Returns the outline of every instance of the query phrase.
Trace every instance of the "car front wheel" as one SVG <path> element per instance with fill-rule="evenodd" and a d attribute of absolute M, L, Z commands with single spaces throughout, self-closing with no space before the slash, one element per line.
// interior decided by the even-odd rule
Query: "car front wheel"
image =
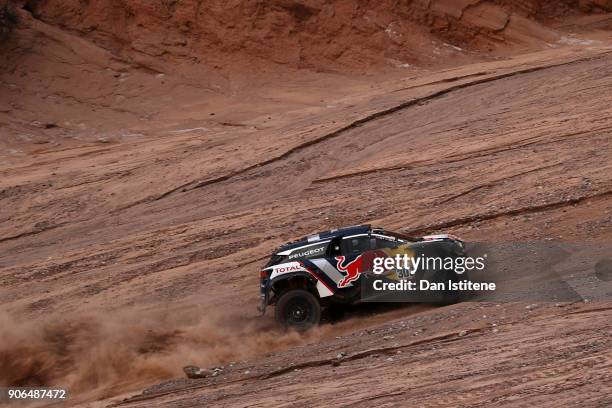
<path fill-rule="evenodd" d="M 276 303 L 275 314 L 276 321 L 287 328 L 292 328 L 299 331 L 305 331 L 318 324 L 321 316 L 321 308 L 318 299 L 311 293 L 302 289 L 293 289 L 282 294 Z"/>

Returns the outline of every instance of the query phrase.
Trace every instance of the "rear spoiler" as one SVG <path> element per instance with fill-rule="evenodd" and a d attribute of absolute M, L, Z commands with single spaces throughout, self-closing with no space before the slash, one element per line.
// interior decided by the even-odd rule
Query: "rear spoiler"
<path fill-rule="evenodd" d="M 445 239 L 459 241 L 463 242 L 463 240 L 456 236 L 451 234 L 434 234 L 436 235 L 431 235 L 423 236 L 422 239 L 427 241 L 438 240 L 443 240 Z"/>

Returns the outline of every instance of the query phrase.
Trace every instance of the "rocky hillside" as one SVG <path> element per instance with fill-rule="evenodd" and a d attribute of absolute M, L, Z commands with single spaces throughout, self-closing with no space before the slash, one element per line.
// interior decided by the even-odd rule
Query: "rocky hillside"
<path fill-rule="evenodd" d="M 327 69 L 338 68 L 362 71 L 370 67 L 396 67 L 411 64 L 431 64 L 451 58 L 461 58 L 466 50 L 474 52 L 502 52 L 509 48 L 543 46 L 559 39 L 558 34 L 547 26 L 555 18 L 579 13 L 600 11 L 612 8 L 610 0 L 559 0 L 553 1 L 531 0 L 339 0 L 216 0 L 204 2 L 200 0 L 137 0 L 133 1 L 117 0 L 29 0 L 18 5 L 38 19 L 84 36 L 116 54 L 158 68 L 164 61 L 201 62 L 214 66 L 224 66 L 236 63 L 237 57 L 258 59 L 293 66 Z"/>

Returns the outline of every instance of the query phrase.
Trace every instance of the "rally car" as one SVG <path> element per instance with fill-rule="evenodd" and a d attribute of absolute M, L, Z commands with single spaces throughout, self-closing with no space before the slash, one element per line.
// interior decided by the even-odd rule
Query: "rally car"
<path fill-rule="evenodd" d="M 365 288 L 371 288 L 366 283 L 375 278 L 390 281 L 425 277 L 431 281 L 444 281 L 457 279 L 456 273 L 446 270 L 437 270 L 408 274 L 396 268 L 388 268 L 382 273 L 373 274 L 374 259 L 407 254 L 412 257 L 431 255 L 448 258 L 465 256 L 465 244 L 459 239 L 451 235 L 435 235 L 420 237 L 412 237 L 365 225 L 361 225 L 322 232 L 285 244 L 278 249 L 260 272 L 260 287 L 261 305 L 259 309 L 263 315 L 268 305 L 275 305 L 275 319 L 282 325 L 299 330 L 305 330 L 319 323 L 322 309 L 335 304 L 353 304 L 372 300 Z M 437 298 L 419 298 L 419 301 L 450 303 L 458 301 L 458 294 L 452 291 L 442 291 L 435 294 Z"/>

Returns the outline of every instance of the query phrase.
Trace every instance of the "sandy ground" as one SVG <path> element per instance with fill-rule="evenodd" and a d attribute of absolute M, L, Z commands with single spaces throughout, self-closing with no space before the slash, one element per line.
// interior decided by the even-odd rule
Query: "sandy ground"
<path fill-rule="evenodd" d="M 332 341 L 310 344 L 249 363 L 229 367 L 221 377 L 208 380 L 177 380 L 152 387 L 140 395 L 118 404 L 118 406 L 262 406 L 327 406 L 331 403 L 346 406 L 401 406 L 412 405 L 426 407 L 489 406 L 609 406 L 610 401 L 610 308 L 579 305 L 551 306 L 527 310 L 524 305 L 508 304 L 463 304 L 456 307 L 402 316 L 384 324 L 373 324 L 368 329 L 338 336 Z"/>
<path fill-rule="evenodd" d="M 558 27 L 598 29 L 591 34 L 555 37 L 553 45 L 501 57 L 463 56 L 452 63 L 368 75 L 267 67 L 239 76 L 218 76 L 215 70 L 194 75 L 193 67 L 177 65 L 176 71 L 152 72 L 68 31 L 33 19 L 18 28 L 21 54 L 7 58 L 11 69 L 2 72 L 1 114 L 3 135 L 0 159 L 0 294 L 3 325 L 0 380 L 11 384 L 69 384 L 77 404 L 151 406 L 319 406 L 335 403 L 349 405 L 485 406 L 496 405 L 609 406 L 610 402 L 610 295 L 579 282 L 582 300 L 563 303 L 467 303 L 445 307 L 415 305 L 387 310 L 357 310 L 340 322 L 327 323 L 305 335 L 279 332 L 270 317 L 257 315 L 258 270 L 273 249 L 286 240 L 342 225 L 370 223 L 415 234 L 447 230 L 473 242 L 586 242 L 605 247 L 612 239 L 612 42 L 604 31 L 610 18 L 600 15 L 557 22 Z M 181 379 L 183 365 L 224 366 L 221 376 L 203 380 Z"/>

